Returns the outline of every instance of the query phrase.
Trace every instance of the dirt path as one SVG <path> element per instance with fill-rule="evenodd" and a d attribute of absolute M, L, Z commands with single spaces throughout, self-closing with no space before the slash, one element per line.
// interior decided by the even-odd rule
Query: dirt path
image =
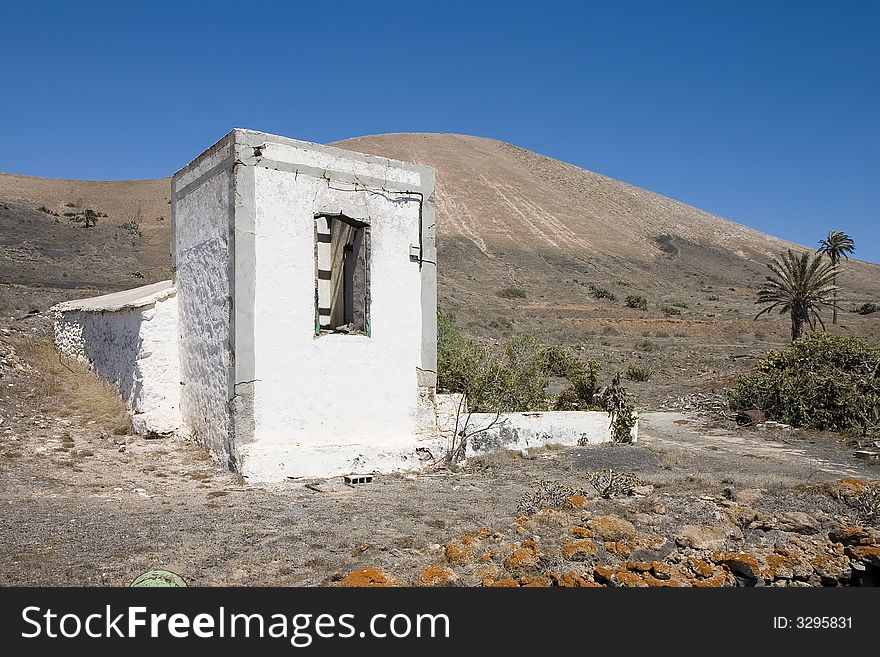
<path fill-rule="evenodd" d="M 781 477 L 800 479 L 805 482 L 830 480 L 848 477 L 869 477 L 877 474 L 877 468 L 855 458 L 852 451 L 844 448 L 839 437 L 810 432 L 795 432 L 770 429 L 746 428 L 728 429 L 706 428 L 699 421 L 679 413 L 667 412 L 643 413 L 640 424 L 640 441 L 647 447 L 663 452 L 683 451 L 716 468 L 733 468 L 742 472 L 774 473 Z"/>

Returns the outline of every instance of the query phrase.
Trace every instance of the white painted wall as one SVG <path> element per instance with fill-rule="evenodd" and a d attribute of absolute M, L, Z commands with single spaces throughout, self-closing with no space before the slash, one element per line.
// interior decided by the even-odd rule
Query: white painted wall
<path fill-rule="evenodd" d="M 607 413 L 596 411 L 561 411 L 514 413 L 503 413 L 498 417 L 493 413 L 475 413 L 468 415 L 466 404 L 459 404 L 463 397 L 458 394 L 438 394 L 437 399 L 437 421 L 446 448 L 455 431 L 456 414 L 460 411 L 458 431 L 465 431 L 469 436 L 466 455 L 468 457 L 498 449 L 510 449 L 517 450 L 550 444 L 559 444 L 567 446 L 577 446 L 583 437 L 590 444 L 611 442 L 610 418 Z M 632 431 L 633 443 L 638 439 L 638 421 Z"/>
<path fill-rule="evenodd" d="M 353 185 L 303 174 L 255 167 L 256 289 L 254 314 L 255 352 L 255 441 L 240 446 L 244 473 L 258 479 L 351 472 L 364 467 L 371 469 L 406 465 L 416 446 L 415 436 L 423 431 L 416 371 L 421 359 L 421 275 L 418 263 L 410 261 L 410 245 L 419 243 L 419 197 L 402 193 L 356 190 Z M 371 336 L 331 334 L 315 337 L 315 213 L 339 213 L 370 222 L 371 249 L 370 253 Z M 343 160 L 337 166 L 355 166 Z"/>
<path fill-rule="evenodd" d="M 187 434 L 215 453 L 223 464 L 233 465 L 235 461 L 235 445 L 231 443 L 229 410 L 230 324 L 229 238 L 230 206 L 230 169 L 221 169 L 210 175 L 212 169 L 231 153 L 231 145 L 225 143 L 174 179 L 174 243 L 175 283 L 178 289 L 180 372 L 183 383 L 181 394 L 181 411 Z M 199 182 L 198 177 L 204 174 L 209 174 Z"/>
<path fill-rule="evenodd" d="M 76 358 L 90 366 L 98 375 L 114 383 L 131 411 L 134 429 L 141 434 L 172 434 L 181 427 L 180 404 L 180 382 L 177 335 L 177 301 L 172 287 L 168 293 L 149 298 L 145 302 L 119 306 L 111 301 L 116 295 L 59 305 L 55 309 L 55 342 L 60 353 Z"/>

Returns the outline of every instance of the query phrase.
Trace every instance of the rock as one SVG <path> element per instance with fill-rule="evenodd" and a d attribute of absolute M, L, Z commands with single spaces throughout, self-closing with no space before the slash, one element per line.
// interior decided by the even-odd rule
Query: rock
<path fill-rule="evenodd" d="M 843 527 L 829 533 L 829 538 L 832 542 L 847 545 L 871 545 L 875 543 L 875 540 L 868 531 L 860 527 Z"/>
<path fill-rule="evenodd" d="M 542 575 L 534 576 L 526 575 L 519 578 L 519 586 L 526 588 L 544 588 L 552 586 L 552 582 L 550 578 Z"/>
<path fill-rule="evenodd" d="M 401 586 L 400 582 L 386 573 L 376 568 L 369 567 L 359 569 L 348 573 L 339 583 L 339 587 L 394 587 Z"/>
<path fill-rule="evenodd" d="M 628 521 L 612 516 L 600 516 L 590 520 L 590 528 L 596 537 L 609 541 L 617 541 L 634 538 L 637 532 L 633 524 Z"/>
<path fill-rule="evenodd" d="M 617 571 L 609 579 L 609 584 L 613 587 L 647 587 L 650 585 L 645 580 L 645 579 L 636 573 L 625 571 Z"/>
<path fill-rule="evenodd" d="M 678 533 L 675 538 L 676 543 L 681 547 L 685 547 L 697 550 L 720 550 L 725 546 L 727 539 L 727 532 L 716 528 L 705 527 L 692 525 L 684 525 Z"/>
<path fill-rule="evenodd" d="M 744 553 L 739 553 L 729 552 L 714 556 L 716 562 L 722 563 L 726 566 L 734 573 L 746 578 L 753 579 L 758 579 L 761 575 L 761 568 L 759 562 L 754 556 Z"/>
<path fill-rule="evenodd" d="M 419 576 L 417 582 L 418 586 L 427 587 L 453 586 L 458 583 L 458 577 L 455 572 L 446 566 L 438 565 L 428 565 Z"/>
<path fill-rule="evenodd" d="M 612 554 L 624 559 L 629 558 L 632 553 L 632 548 L 627 541 L 607 541 L 602 544 L 607 553 Z"/>
<path fill-rule="evenodd" d="M 512 571 L 524 568 L 533 567 L 537 565 L 539 561 L 540 553 L 537 544 L 532 540 L 527 540 L 522 542 L 521 546 L 514 549 L 512 553 L 504 560 L 504 565 L 507 570 Z"/>
<path fill-rule="evenodd" d="M 571 571 L 562 574 L 550 573 L 551 578 L 557 586 L 562 587 L 580 588 L 599 587 L 600 585 L 584 576 Z"/>
<path fill-rule="evenodd" d="M 665 559 L 674 551 L 676 546 L 673 542 L 663 538 L 658 537 L 655 539 L 651 540 L 644 546 L 637 547 L 632 551 L 630 556 L 633 560 L 640 561 L 660 561 Z"/>
<path fill-rule="evenodd" d="M 472 544 L 465 544 L 464 542 L 452 541 L 444 546 L 446 559 L 451 563 L 460 563 L 474 560 L 474 553 Z"/>
<path fill-rule="evenodd" d="M 573 495 L 566 498 L 563 503 L 563 508 L 568 509 L 582 509 L 588 507 L 588 500 L 584 496 L 580 495 Z"/>
<path fill-rule="evenodd" d="M 867 566 L 869 565 L 880 569 L 880 546 L 849 546 L 845 548 L 845 554 L 854 560 Z"/>
<path fill-rule="evenodd" d="M 473 577 L 480 583 L 487 579 L 498 579 L 503 577 L 504 575 L 498 567 L 493 565 L 489 565 L 478 568 L 473 574 Z"/>
<path fill-rule="evenodd" d="M 695 557 L 689 557 L 687 562 L 690 569 L 698 578 L 709 578 L 716 574 L 715 568 L 706 560 Z"/>
<path fill-rule="evenodd" d="M 764 489 L 756 488 L 749 488 L 736 492 L 733 497 L 735 501 L 741 504 L 749 506 L 753 505 L 764 493 Z"/>
<path fill-rule="evenodd" d="M 563 544 L 562 551 L 563 557 L 569 560 L 576 561 L 581 561 L 589 559 L 597 554 L 598 548 L 594 542 L 584 538 L 583 540 L 567 541 Z"/>
<path fill-rule="evenodd" d="M 809 534 L 817 533 L 818 529 L 816 521 L 810 514 L 804 512 L 792 511 L 781 513 L 778 524 L 778 528 L 784 531 Z"/>

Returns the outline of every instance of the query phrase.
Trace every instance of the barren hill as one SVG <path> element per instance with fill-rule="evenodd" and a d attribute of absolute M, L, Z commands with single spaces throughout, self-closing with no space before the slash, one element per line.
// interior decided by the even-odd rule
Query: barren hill
<path fill-rule="evenodd" d="M 601 358 L 613 370 L 638 360 L 654 369 L 650 397 L 724 383 L 732 372 L 731 356 L 758 355 L 771 345 L 784 343 L 788 328 L 787 319 L 775 317 L 754 322 L 754 291 L 766 272 L 765 262 L 794 245 L 662 196 L 508 144 L 484 138 L 438 134 L 389 134 L 352 139 L 336 144 L 343 148 L 428 164 L 437 170 L 440 305 L 454 313 L 465 330 L 487 340 L 519 332 L 534 333 L 549 341 L 569 345 Z M 140 285 L 169 277 L 170 179 L 108 182 L 55 180 L 0 174 L 0 317 L 21 316 L 63 299 Z M 880 299 L 880 266 L 853 261 L 846 264 L 842 308 Z M 840 331 L 878 338 L 878 320 L 843 311 Z M 648 310 L 627 308 L 623 300 L 632 294 L 646 297 Z M 99 214 L 96 227 L 85 229 L 81 220 L 87 208 Z M 590 286 L 610 292 L 616 299 L 596 298 Z"/>

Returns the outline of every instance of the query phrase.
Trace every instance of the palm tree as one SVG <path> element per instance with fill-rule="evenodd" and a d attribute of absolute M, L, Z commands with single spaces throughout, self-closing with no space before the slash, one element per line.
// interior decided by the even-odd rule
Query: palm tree
<path fill-rule="evenodd" d="M 819 240 L 819 248 L 816 252 L 823 255 L 827 255 L 834 266 L 839 266 L 841 255 L 848 260 L 850 255 L 855 251 L 854 240 L 844 232 L 831 230 L 825 239 Z M 837 296 L 837 292 L 835 289 L 834 296 L 835 305 L 833 308 L 833 324 L 837 325 L 837 308 L 836 304 Z M 836 275 L 832 284 L 837 285 L 837 277 Z"/>
<path fill-rule="evenodd" d="M 833 296 L 837 289 L 834 282 L 838 273 L 837 267 L 831 263 L 825 262 L 822 256 L 818 255 L 811 260 L 809 253 L 798 255 L 789 250 L 781 256 L 781 260 L 775 260 L 767 265 L 771 271 L 758 293 L 757 304 L 768 304 L 755 318 L 779 308 L 780 314 L 790 313 L 792 342 L 802 337 L 805 322 L 815 331 L 816 320 L 825 328 L 819 313 L 822 306 L 834 306 L 835 302 Z"/>

